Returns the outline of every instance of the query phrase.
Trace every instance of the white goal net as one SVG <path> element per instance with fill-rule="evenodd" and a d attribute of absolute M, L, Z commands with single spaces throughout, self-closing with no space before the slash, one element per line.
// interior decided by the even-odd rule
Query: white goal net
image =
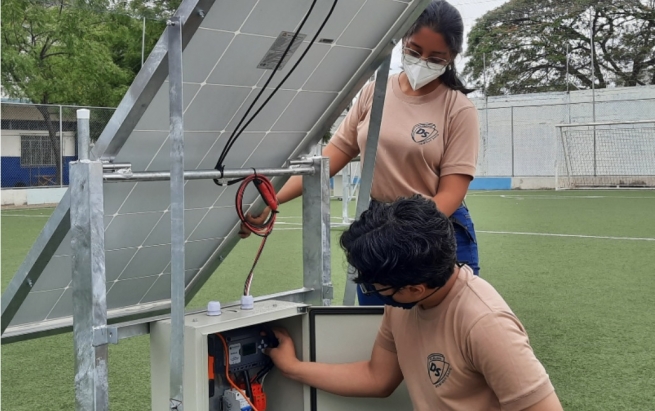
<path fill-rule="evenodd" d="M 567 124 L 556 125 L 557 154 L 556 171 L 556 189 L 594 188 L 655 188 L 655 119 L 646 121 Z"/>

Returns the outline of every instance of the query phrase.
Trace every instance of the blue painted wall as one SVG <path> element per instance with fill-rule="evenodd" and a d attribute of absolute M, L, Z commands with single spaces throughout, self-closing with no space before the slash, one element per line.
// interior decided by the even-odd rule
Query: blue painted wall
<path fill-rule="evenodd" d="M 20 163 L 20 157 L 1 156 L 0 165 L 1 179 L 0 184 L 2 188 L 26 187 L 33 186 L 38 186 L 39 180 L 39 176 L 50 176 L 56 174 L 56 167 L 52 166 L 48 167 L 22 167 Z M 72 156 L 65 156 L 63 166 L 63 184 L 68 186 L 69 180 L 69 162 L 77 159 Z"/>
<path fill-rule="evenodd" d="M 512 179 L 509 177 L 476 177 L 471 183 L 468 190 L 510 190 L 512 187 Z"/>

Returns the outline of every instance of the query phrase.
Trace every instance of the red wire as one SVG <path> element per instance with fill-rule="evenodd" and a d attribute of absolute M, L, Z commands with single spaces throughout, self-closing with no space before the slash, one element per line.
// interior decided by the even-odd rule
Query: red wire
<path fill-rule="evenodd" d="M 255 269 L 266 243 L 267 238 L 271 233 L 275 224 L 278 204 L 274 195 L 275 191 L 271 181 L 265 177 L 255 173 L 245 178 L 239 187 L 236 197 L 236 209 L 240 220 L 246 228 L 256 235 L 262 237 L 262 241 L 244 286 L 244 295 L 249 295 Z M 257 188 L 267 205 L 272 211 L 267 221 L 260 225 L 250 223 L 246 218 L 243 208 L 243 198 L 247 187 L 251 182 L 255 183 Z"/>
<path fill-rule="evenodd" d="M 266 237 L 272 232 L 275 221 L 276 220 L 277 200 L 273 195 L 266 195 L 263 193 L 274 193 L 275 191 L 271 181 L 267 178 L 261 175 L 253 174 L 244 179 L 238 189 L 236 197 L 236 207 L 239 218 L 244 225 L 253 233 L 261 237 Z M 260 225 L 254 224 L 247 221 L 243 208 L 243 198 L 247 187 L 252 181 L 259 185 L 257 188 L 264 199 L 266 204 L 272 211 L 267 221 Z"/>

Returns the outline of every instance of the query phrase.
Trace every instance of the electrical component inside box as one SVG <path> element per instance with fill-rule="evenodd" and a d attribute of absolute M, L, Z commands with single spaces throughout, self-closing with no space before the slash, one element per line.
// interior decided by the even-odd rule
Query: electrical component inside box
<path fill-rule="evenodd" d="M 262 326 L 256 326 L 208 335 L 208 371 L 210 406 L 210 411 L 266 411 L 266 397 L 263 387 L 265 377 L 273 367 L 272 360 L 263 352 L 268 348 L 277 347 L 278 342 L 271 330 Z"/>

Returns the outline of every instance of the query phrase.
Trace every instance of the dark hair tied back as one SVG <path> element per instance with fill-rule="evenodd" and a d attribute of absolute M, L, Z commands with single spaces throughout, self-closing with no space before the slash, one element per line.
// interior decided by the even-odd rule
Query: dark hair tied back
<path fill-rule="evenodd" d="M 410 28 L 403 38 L 404 41 L 425 27 L 443 36 L 453 56 L 453 60 L 449 65 L 446 71 L 440 78 L 449 88 L 460 91 L 466 95 L 474 90 L 466 88 L 457 75 L 454 58 L 461 53 L 463 45 L 464 29 L 463 21 L 459 12 L 456 8 L 447 2 L 442 0 L 433 0 Z"/>

